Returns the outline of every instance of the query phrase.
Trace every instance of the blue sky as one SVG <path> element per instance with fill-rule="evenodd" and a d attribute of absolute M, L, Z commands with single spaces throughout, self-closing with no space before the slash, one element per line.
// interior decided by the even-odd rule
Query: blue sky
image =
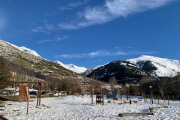
<path fill-rule="evenodd" d="M 88 68 L 94 67 L 98 65 L 102 65 L 115 60 L 124 60 L 138 57 L 142 55 L 150 55 L 165 58 L 180 60 L 179 46 L 180 44 L 180 0 L 50 0 L 6 0 L 0 0 L 0 39 L 7 41 L 18 46 L 24 46 L 33 50 L 34 50 L 43 57 L 51 61 L 58 60 L 65 64 L 70 64 L 70 63 Z"/>

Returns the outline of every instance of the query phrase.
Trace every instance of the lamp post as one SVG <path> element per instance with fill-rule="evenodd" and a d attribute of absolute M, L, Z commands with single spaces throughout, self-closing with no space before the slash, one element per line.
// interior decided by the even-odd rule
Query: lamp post
<path fill-rule="evenodd" d="M 152 94 L 152 86 L 149 86 L 150 90 L 151 90 L 151 94 L 150 103 L 152 102 L 153 105 Z"/>
<path fill-rule="evenodd" d="M 127 99 L 128 101 L 129 89 L 129 84 L 126 84 L 127 89 L 128 87 L 127 92 Z"/>

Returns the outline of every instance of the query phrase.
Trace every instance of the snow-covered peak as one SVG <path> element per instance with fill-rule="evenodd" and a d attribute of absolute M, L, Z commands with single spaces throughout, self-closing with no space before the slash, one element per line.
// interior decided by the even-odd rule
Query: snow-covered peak
<path fill-rule="evenodd" d="M 57 60 L 56 62 L 55 60 L 55 63 L 65 68 L 80 74 L 86 71 L 88 69 L 84 67 L 79 67 L 73 64 L 64 64 L 61 62 Z"/>
<path fill-rule="evenodd" d="M 131 59 L 126 60 L 129 61 L 135 64 L 140 68 L 141 68 L 145 65 L 143 64 L 138 64 L 140 63 L 144 63 L 148 61 L 152 63 L 151 64 L 157 68 L 157 69 L 153 71 L 153 74 L 159 76 L 163 77 L 164 76 L 173 76 L 177 75 L 178 72 L 180 72 L 180 61 L 178 60 L 169 59 L 165 58 L 153 57 L 155 56 L 142 55 L 144 56 L 141 56 L 137 58 Z"/>
<path fill-rule="evenodd" d="M 67 69 L 65 64 L 64 64 L 61 62 L 57 60 L 56 59 L 55 63 Z"/>
<path fill-rule="evenodd" d="M 33 55 L 37 57 L 41 57 L 38 53 L 33 50 L 30 49 L 23 46 L 21 47 L 19 47 L 15 45 L 5 41 L 1 40 L 0 41 L 0 45 L 4 47 L 4 48 L 8 48 L 7 51 L 10 49 L 12 49 L 16 48 L 16 50 L 19 50 L 29 54 Z"/>
<path fill-rule="evenodd" d="M 25 52 L 28 53 L 29 53 L 38 57 L 41 57 L 38 53 L 33 50 L 30 49 L 23 46 L 18 48 L 20 49 L 20 50 Z"/>

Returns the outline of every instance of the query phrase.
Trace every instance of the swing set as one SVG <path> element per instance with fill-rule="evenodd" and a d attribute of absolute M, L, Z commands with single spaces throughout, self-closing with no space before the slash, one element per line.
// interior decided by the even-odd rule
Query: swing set
<path fill-rule="evenodd" d="M 28 115 L 29 100 L 30 100 L 29 91 L 29 87 L 26 85 L 21 83 L 32 84 L 36 84 L 38 85 L 38 89 L 37 102 L 37 106 L 41 105 L 41 96 L 42 84 L 45 83 L 43 84 L 48 84 L 49 87 L 49 82 L 39 82 L 41 81 L 35 82 L 31 82 L 17 81 L 19 82 L 13 81 L 7 81 L 5 82 L 0 82 L 0 87 L 4 87 L 2 86 L 6 87 L 11 86 L 15 88 L 15 92 L 16 91 L 16 87 L 17 87 L 21 88 L 19 90 L 19 97 L 18 102 L 23 102 L 27 101 L 27 113 Z M 3 104 L 0 104 L 0 110 L 5 110 L 5 103 L 1 103 Z M 23 98 L 21 97 L 20 99 L 20 95 L 23 94 L 24 97 Z M 17 110 L 12 110 L 15 111 L 19 111 Z M 15 98 L 15 94 L 14 92 L 14 96 Z M 17 85 L 18 84 L 20 85 Z"/>

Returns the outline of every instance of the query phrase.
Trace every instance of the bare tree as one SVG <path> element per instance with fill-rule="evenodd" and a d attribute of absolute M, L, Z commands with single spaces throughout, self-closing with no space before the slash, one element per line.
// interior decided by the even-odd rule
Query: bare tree
<path fill-rule="evenodd" d="M 114 76 L 109 79 L 109 84 L 111 88 L 111 91 L 114 92 L 114 88 L 117 83 L 117 81 L 115 77 Z"/>
<path fill-rule="evenodd" d="M 153 78 L 155 77 L 151 76 L 143 76 L 141 80 L 140 81 L 140 87 L 142 96 L 144 94 L 150 94 L 151 92 L 150 88 L 148 87 L 153 85 Z"/>

